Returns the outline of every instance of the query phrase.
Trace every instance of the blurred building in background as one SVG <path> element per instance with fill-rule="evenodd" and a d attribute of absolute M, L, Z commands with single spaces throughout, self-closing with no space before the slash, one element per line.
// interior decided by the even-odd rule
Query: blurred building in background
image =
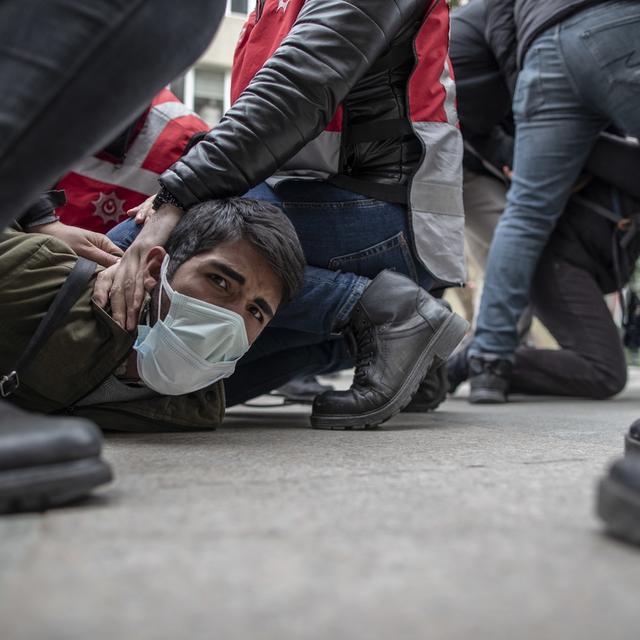
<path fill-rule="evenodd" d="M 230 75 L 236 43 L 247 16 L 255 7 L 255 0 L 227 0 L 226 15 L 213 42 L 199 61 L 185 74 L 170 85 L 171 89 L 188 107 L 193 109 L 212 127 L 219 121 L 225 111 L 229 108 L 230 82 Z"/>

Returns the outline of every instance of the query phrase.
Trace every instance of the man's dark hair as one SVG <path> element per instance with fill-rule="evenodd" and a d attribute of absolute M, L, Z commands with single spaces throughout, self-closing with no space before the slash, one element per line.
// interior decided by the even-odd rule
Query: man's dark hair
<path fill-rule="evenodd" d="M 282 284 L 282 303 L 288 302 L 301 288 L 304 276 L 305 258 L 294 227 L 286 215 L 278 208 L 266 202 L 241 198 L 205 201 L 189 209 L 170 235 L 165 247 L 171 258 L 167 274 L 170 279 L 180 266 L 192 257 L 211 250 L 221 244 L 247 239 L 267 261 Z"/>

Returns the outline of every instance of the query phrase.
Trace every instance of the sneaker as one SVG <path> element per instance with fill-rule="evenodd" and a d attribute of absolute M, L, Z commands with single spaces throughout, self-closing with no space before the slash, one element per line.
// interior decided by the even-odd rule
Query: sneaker
<path fill-rule="evenodd" d="M 501 404 L 506 402 L 512 366 L 510 361 L 503 359 L 496 359 L 488 360 L 473 355 L 469 360 L 469 370 L 470 390 L 469 401 L 473 404 Z"/>

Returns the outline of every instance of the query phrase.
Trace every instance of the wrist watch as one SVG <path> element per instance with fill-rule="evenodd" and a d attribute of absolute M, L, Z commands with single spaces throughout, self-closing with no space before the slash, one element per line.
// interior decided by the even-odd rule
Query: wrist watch
<path fill-rule="evenodd" d="M 162 205 L 167 204 L 174 206 L 180 209 L 184 209 L 183 205 L 179 202 L 175 196 L 163 185 L 160 190 L 154 199 L 153 204 L 153 209 L 157 211 Z"/>

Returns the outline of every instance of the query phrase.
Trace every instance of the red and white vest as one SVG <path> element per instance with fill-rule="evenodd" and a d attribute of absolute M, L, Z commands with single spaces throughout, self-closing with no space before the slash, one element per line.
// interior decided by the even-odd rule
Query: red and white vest
<path fill-rule="evenodd" d="M 140 204 L 159 189 L 158 177 L 181 157 L 191 137 L 197 132 L 208 131 L 210 127 L 168 90 L 164 88 L 153 100 L 147 112 L 139 120 L 140 125 L 121 163 L 101 152 L 82 160 L 56 185 L 55 189 L 64 189 L 67 203 L 56 211 L 64 223 L 104 233 L 126 218 L 126 211 Z"/>
<path fill-rule="evenodd" d="M 465 279 L 464 248 L 464 214 L 462 196 L 462 167 L 463 145 L 458 125 L 453 74 L 448 54 L 449 40 L 449 10 L 445 0 L 434 0 L 414 41 L 416 64 L 408 84 L 409 119 L 415 133 L 423 144 L 424 156 L 412 179 L 407 196 L 408 208 L 416 251 L 426 268 L 442 282 L 460 285 Z M 294 26 L 305 0 L 259 0 L 261 7 L 260 19 L 256 21 L 255 10 L 249 17 L 241 33 L 235 54 L 232 82 L 232 103 L 237 99 Z M 343 125 L 342 110 L 340 106 L 326 130 L 308 144 L 283 167 L 277 176 L 306 175 L 334 175 L 338 173 Z"/>

